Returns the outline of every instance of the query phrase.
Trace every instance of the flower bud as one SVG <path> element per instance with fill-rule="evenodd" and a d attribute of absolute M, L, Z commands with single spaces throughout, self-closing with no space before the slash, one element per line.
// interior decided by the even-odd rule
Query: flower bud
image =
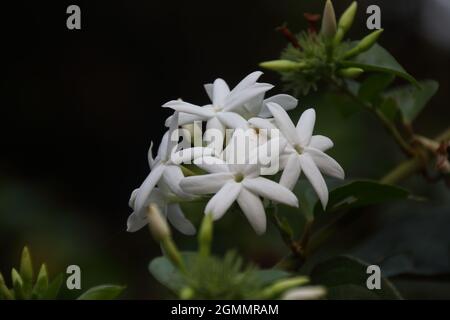
<path fill-rule="evenodd" d="M 193 289 L 189 287 L 183 287 L 185 288 L 181 289 L 180 294 L 179 292 L 180 299 L 185 300 L 189 300 L 193 298 L 195 293 Z"/>
<path fill-rule="evenodd" d="M 304 276 L 300 276 L 291 278 L 288 279 L 284 279 L 276 282 L 272 285 L 264 289 L 262 293 L 264 299 L 265 298 L 271 298 L 275 297 L 279 295 L 285 291 L 290 289 L 294 287 L 300 286 L 309 282 L 308 278 Z"/>
<path fill-rule="evenodd" d="M 203 219 L 200 229 L 198 237 L 199 247 L 199 254 L 202 256 L 208 256 L 210 252 L 213 234 L 213 218 L 212 214 L 206 214 Z"/>
<path fill-rule="evenodd" d="M 263 62 L 259 64 L 261 66 L 260 67 L 275 71 L 283 72 L 284 71 L 292 71 L 299 70 L 305 67 L 307 63 L 301 62 L 296 62 L 288 60 L 273 60 L 271 61 Z"/>
<path fill-rule="evenodd" d="M 334 41 L 335 45 L 339 44 L 342 40 L 346 32 L 349 30 L 353 23 L 356 14 L 357 8 L 357 3 L 355 0 L 346 10 L 341 16 L 338 23 L 337 31 L 335 35 Z"/>
<path fill-rule="evenodd" d="M 360 68 L 352 67 L 348 68 L 338 70 L 338 73 L 341 77 L 353 79 L 356 78 L 364 72 L 364 70 Z"/>
<path fill-rule="evenodd" d="M 165 219 L 162 215 L 159 209 L 155 203 L 151 203 L 148 208 L 147 214 L 147 218 L 150 230 L 153 236 L 156 241 L 160 242 L 167 238 L 171 235 L 169 227 Z"/>
<path fill-rule="evenodd" d="M 359 54 L 368 50 L 374 45 L 383 31 L 383 29 L 379 29 L 379 30 L 374 31 L 365 37 L 354 47 L 350 50 L 344 54 L 344 58 L 349 58 Z"/>
<path fill-rule="evenodd" d="M 282 297 L 283 300 L 310 300 L 319 299 L 325 296 L 326 294 L 326 288 L 322 286 L 308 286 L 306 287 L 293 289 L 286 292 Z"/>
<path fill-rule="evenodd" d="M 324 8 L 322 22 L 321 30 L 321 34 L 328 38 L 332 38 L 335 34 L 337 29 L 336 22 L 336 18 L 334 8 L 332 3 L 331 0 L 327 0 Z"/>

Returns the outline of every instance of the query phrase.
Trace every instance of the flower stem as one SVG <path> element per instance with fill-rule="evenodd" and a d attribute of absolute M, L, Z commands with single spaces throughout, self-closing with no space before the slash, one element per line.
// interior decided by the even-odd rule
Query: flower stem
<path fill-rule="evenodd" d="M 293 237 L 292 232 L 288 224 L 283 223 L 278 213 L 278 206 L 275 204 L 273 204 L 273 208 L 271 216 L 274 224 L 278 229 L 280 234 L 283 241 L 288 247 L 291 251 L 293 255 L 303 260 L 304 259 L 303 252 L 301 245 L 296 241 L 295 241 Z"/>
<path fill-rule="evenodd" d="M 389 184 L 394 184 L 399 182 L 403 180 L 422 169 L 430 159 L 429 155 L 425 153 L 416 154 L 416 156 L 401 163 L 383 177 L 379 182 Z M 445 130 L 434 139 L 439 142 L 450 140 L 450 128 L 448 128 Z"/>

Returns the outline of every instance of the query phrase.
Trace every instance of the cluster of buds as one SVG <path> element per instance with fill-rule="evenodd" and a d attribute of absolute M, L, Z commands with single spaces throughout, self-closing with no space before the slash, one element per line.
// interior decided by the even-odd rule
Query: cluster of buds
<path fill-rule="evenodd" d="M 346 78 L 356 78 L 364 72 L 363 68 L 355 67 L 348 67 L 345 62 L 350 60 L 362 53 L 370 49 L 376 42 L 383 30 L 375 30 L 357 43 L 352 43 L 344 41 L 344 37 L 353 24 L 357 9 L 357 3 L 353 2 L 345 11 L 337 23 L 335 12 L 331 0 L 327 0 L 323 13 L 321 28 L 319 33 L 315 32 L 314 28 L 310 27 L 307 32 L 303 32 L 296 36 L 292 36 L 291 42 L 281 55 L 281 59 L 263 62 L 259 65 L 267 69 L 279 72 L 286 83 L 288 88 L 297 93 L 307 94 L 310 89 L 316 89 L 317 84 L 320 80 L 324 80 Z"/>

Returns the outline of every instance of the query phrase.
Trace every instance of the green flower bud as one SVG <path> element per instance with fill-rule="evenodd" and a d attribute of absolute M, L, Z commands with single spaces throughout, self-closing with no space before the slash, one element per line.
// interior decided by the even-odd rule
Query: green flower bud
<path fill-rule="evenodd" d="M 202 256 L 208 256 L 210 252 L 213 235 L 213 218 L 212 214 L 206 214 L 203 219 L 202 224 L 200 228 L 198 236 L 199 248 L 199 254 Z"/>
<path fill-rule="evenodd" d="M 272 285 L 266 288 L 262 291 L 263 298 L 269 299 L 277 296 L 289 289 L 303 285 L 309 282 L 309 278 L 304 276 L 300 276 L 291 278 L 287 279 L 284 279 L 276 282 Z"/>
<path fill-rule="evenodd" d="M 353 23 L 356 14 L 357 8 L 357 3 L 355 0 L 346 10 L 341 16 L 339 20 L 336 34 L 334 40 L 335 45 L 338 45 L 342 40 L 345 34 L 351 27 Z"/>
<path fill-rule="evenodd" d="M 299 70 L 305 67 L 307 63 L 301 62 L 296 62 L 288 60 L 273 60 L 271 61 L 263 62 L 259 64 L 260 67 L 271 70 L 280 72 L 287 71 L 292 71 Z"/>
<path fill-rule="evenodd" d="M 162 215 L 157 205 L 153 203 L 151 203 L 148 208 L 147 214 L 147 218 L 150 230 L 153 236 L 156 241 L 160 242 L 167 238 L 171 235 L 169 227 L 165 219 Z"/>
<path fill-rule="evenodd" d="M 350 67 L 351 68 L 347 68 L 338 70 L 338 73 L 341 77 L 353 79 L 356 78 L 364 72 L 364 70 L 360 68 Z"/>
<path fill-rule="evenodd" d="M 374 45 L 383 31 L 383 29 L 382 29 L 374 31 L 365 37 L 354 47 L 350 50 L 344 54 L 344 58 L 349 58 L 359 54 L 368 50 Z"/>
<path fill-rule="evenodd" d="M 185 287 L 180 291 L 179 295 L 181 299 L 186 300 L 192 299 L 194 297 L 194 293 L 195 294 L 193 289 L 189 287 Z"/>
<path fill-rule="evenodd" d="M 322 22 L 321 30 L 321 34 L 328 38 L 333 38 L 336 33 L 337 28 L 336 23 L 336 18 L 334 8 L 332 3 L 331 0 L 327 0 L 324 8 Z"/>

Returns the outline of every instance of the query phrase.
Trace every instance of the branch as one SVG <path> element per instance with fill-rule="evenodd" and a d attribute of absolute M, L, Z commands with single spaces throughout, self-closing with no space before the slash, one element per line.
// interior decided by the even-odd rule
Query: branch
<path fill-rule="evenodd" d="M 394 184 L 399 182 L 423 169 L 431 158 L 428 153 L 417 154 L 412 158 L 401 163 L 387 174 L 380 180 L 381 183 Z M 448 128 L 445 130 L 434 139 L 438 142 L 450 140 L 450 128 Z"/>

